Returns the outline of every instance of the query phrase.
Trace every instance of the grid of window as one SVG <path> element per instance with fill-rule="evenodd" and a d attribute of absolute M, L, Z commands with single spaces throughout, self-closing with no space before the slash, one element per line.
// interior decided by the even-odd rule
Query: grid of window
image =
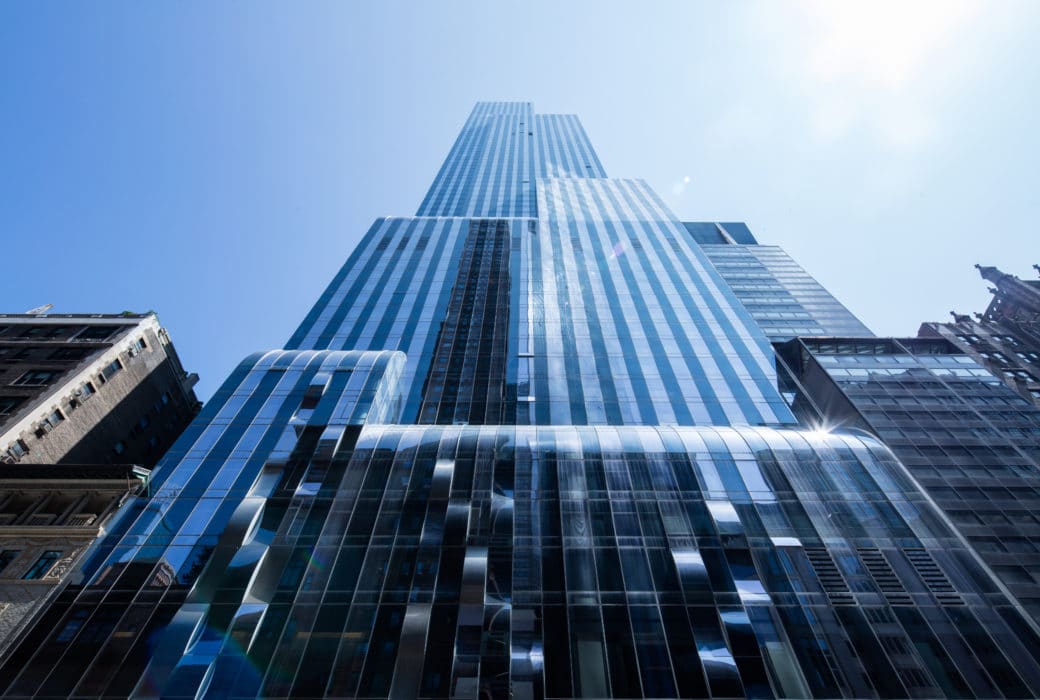
<path fill-rule="evenodd" d="M 1040 480 L 1040 412 L 967 355 L 938 340 L 929 344 L 949 354 L 912 354 L 898 344 L 872 344 L 887 354 L 841 354 L 840 350 L 857 350 L 857 344 L 804 341 L 816 360 L 873 431 L 881 437 L 956 524 L 1018 600 L 1040 621 Z M 930 346 L 923 341 L 914 341 L 922 351 Z"/>
<path fill-rule="evenodd" d="M 459 273 L 471 226 L 509 225 L 508 321 L 507 393 L 517 393 L 517 422 L 524 424 L 737 424 L 794 423 L 794 419 L 776 390 L 775 365 L 767 338 L 689 236 L 644 182 L 579 178 L 545 180 L 539 187 L 539 219 L 394 219 L 376 223 L 288 343 L 291 348 L 397 349 L 408 356 L 402 392 L 405 400 L 404 422 L 418 421 L 424 386 L 453 293 L 464 294 L 471 276 Z M 482 295 L 493 292 L 477 277 Z M 502 294 L 507 288 L 499 283 L 493 293 Z"/>
<path fill-rule="evenodd" d="M 1040 409 L 1040 328 L 1031 328 L 1029 324 L 1021 324 L 1010 322 L 1003 316 L 992 317 L 988 315 L 979 323 L 958 315 L 956 323 L 930 323 L 922 326 L 921 333 L 946 338 L 1002 379 L 1007 386 Z"/>
<path fill-rule="evenodd" d="M 509 222 L 504 220 L 472 220 L 446 315 L 437 338 L 437 344 L 423 391 L 423 403 L 419 417 L 419 423 L 511 424 L 515 422 L 515 390 L 507 392 L 506 371 L 509 329 L 510 283 L 509 272 L 511 239 Z"/>
<path fill-rule="evenodd" d="M 520 313 L 531 320 L 519 328 L 518 352 L 531 355 L 531 424 L 642 424 L 715 425 L 795 422 L 776 390 L 775 362 L 768 341 L 687 232 L 645 182 L 633 180 L 562 178 L 540 181 L 538 231 L 520 243 L 521 268 L 529 270 L 526 305 Z"/>
<path fill-rule="evenodd" d="M 778 389 L 776 361 L 767 337 L 840 322 L 848 316 L 777 248 L 725 245 L 713 265 L 700 241 L 755 241 L 744 225 L 683 226 L 643 181 L 607 179 L 576 116 L 535 114 L 528 103 L 480 103 L 467 122 L 415 217 L 378 219 L 289 341 L 290 349 L 255 354 L 237 368 L 155 470 L 147 497 L 133 498 L 110 522 L 72 581 L 0 665 L 0 693 L 6 697 L 313 697 L 392 698 L 743 697 L 1040 697 L 1040 638 L 1030 620 L 888 448 L 869 435 L 802 430 Z M 961 420 L 938 387 L 969 396 L 981 437 L 997 427 L 1033 435 L 969 358 L 919 348 L 920 362 L 893 341 L 862 339 L 815 345 L 817 378 L 832 389 L 880 386 L 889 393 L 923 381 L 930 421 Z M 973 485 L 1009 520 L 991 545 L 1022 553 L 1035 544 L 1021 526 L 1032 494 L 1006 483 L 1000 495 L 971 475 Z M 1030 585 L 1031 569 L 1007 560 L 989 562 L 1007 584 Z M 984 466 L 1014 470 L 1021 463 L 989 441 L 999 459 Z M 56 552 L 46 551 L 29 570 L 45 577 Z M 911 429 L 888 403 L 880 403 L 895 430 Z"/>
<path fill-rule="evenodd" d="M 871 332 L 835 298 L 779 247 L 762 245 L 708 244 L 700 247 L 771 341 L 785 341 L 797 336 L 825 335 L 830 336 L 874 336 Z"/>
<path fill-rule="evenodd" d="M 229 495 L 230 458 L 221 455 L 217 470 L 198 469 L 211 456 L 237 452 L 235 440 L 207 442 L 203 433 L 187 445 L 151 504 L 141 503 L 85 586 L 70 589 L 0 672 L 8 695 L 126 695 L 138 687 L 171 698 L 205 692 L 222 697 L 445 697 L 461 686 L 484 696 L 593 697 L 902 697 L 955 694 L 1009 698 L 1040 693 L 1036 640 L 883 445 L 869 439 L 768 429 L 368 426 L 329 437 L 345 385 L 328 371 L 328 359 L 245 373 L 210 420 L 228 415 L 227 430 L 248 415 L 242 438 L 270 422 L 269 400 L 285 392 L 272 411 L 296 414 L 314 382 L 327 387 L 292 445 L 267 446 L 268 459 L 245 458 Z M 205 481 L 179 486 L 185 467 Z"/>
<path fill-rule="evenodd" d="M 287 344 L 290 349 L 401 350 L 407 357 L 401 387 L 404 409 L 402 420 L 413 423 L 417 418 L 422 397 L 423 384 L 430 367 L 438 333 L 447 309 L 469 227 L 469 220 L 456 218 L 415 218 L 411 219 L 382 219 L 375 223 Z M 510 220 L 510 226 L 527 228 L 527 220 Z"/>
<path fill-rule="evenodd" d="M 539 178 L 603 178 L 606 174 L 576 115 L 535 115 L 531 104 L 519 102 L 483 102 L 476 105 L 417 212 L 419 216 L 530 217 L 536 214 L 536 183 Z"/>

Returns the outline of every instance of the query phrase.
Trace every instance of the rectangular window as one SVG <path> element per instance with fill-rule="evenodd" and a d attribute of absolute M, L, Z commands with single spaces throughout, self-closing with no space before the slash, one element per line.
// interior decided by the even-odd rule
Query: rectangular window
<path fill-rule="evenodd" d="M 0 416 L 12 414 L 25 401 L 25 397 L 0 397 Z"/>
<path fill-rule="evenodd" d="M 3 550 L 0 554 L 0 572 L 6 569 L 13 561 L 17 559 L 20 553 L 20 550 Z"/>
<path fill-rule="evenodd" d="M 31 326 L 25 329 L 20 333 L 19 337 L 24 338 L 42 338 L 47 339 L 56 337 L 65 333 L 69 328 L 65 326 L 50 325 L 48 326 Z"/>
<path fill-rule="evenodd" d="M 28 347 L 6 347 L 0 348 L 0 361 L 7 360 L 23 360 L 35 354 L 40 348 L 36 346 L 30 346 Z"/>
<path fill-rule="evenodd" d="M 23 456 L 28 453 L 28 448 L 24 441 L 18 439 L 13 442 L 8 449 L 8 453 L 15 459 L 19 459 Z"/>
<path fill-rule="evenodd" d="M 51 353 L 48 359 L 55 360 L 77 361 L 83 359 L 91 352 L 89 349 L 79 348 L 60 348 Z"/>
<path fill-rule="evenodd" d="M 22 577 L 23 580 L 36 580 L 42 578 L 51 569 L 61 556 L 62 552 L 58 550 L 49 550 L 44 552 Z"/>
<path fill-rule="evenodd" d="M 103 369 L 101 375 L 104 379 L 106 381 L 123 369 L 123 364 L 119 359 L 115 359 Z"/>
<path fill-rule="evenodd" d="M 85 382 L 80 388 L 77 393 L 81 399 L 85 399 L 89 397 L 94 394 L 96 390 L 94 386 L 91 382 Z"/>
<path fill-rule="evenodd" d="M 32 370 L 24 374 L 12 383 L 15 385 L 32 386 L 42 386 L 50 383 L 56 377 L 61 373 L 57 371 L 45 370 Z"/>
<path fill-rule="evenodd" d="M 95 326 L 88 326 L 78 333 L 73 339 L 77 341 L 90 342 L 103 342 L 113 335 L 114 332 L 120 328 L 120 326 L 104 325 L 99 325 Z"/>

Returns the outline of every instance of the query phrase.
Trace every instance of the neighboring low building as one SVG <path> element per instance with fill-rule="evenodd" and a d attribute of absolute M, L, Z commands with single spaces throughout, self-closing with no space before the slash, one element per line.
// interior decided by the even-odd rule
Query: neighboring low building
<path fill-rule="evenodd" d="M 797 392 L 792 406 L 802 419 L 825 428 L 861 428 L 879 436 L 959 529 L 1016 599 L 1040 623 L 1040 412 L 957 347 L 943 338 L 799 338 L 777 347 L 782 363 L 794 376 L 784 390 Z"/>
<path fill-rule="evenodd" d="M 127 497 L 141 492 L 147 484 L 148 471 L 140 467 L 124 465 L 85 466 L 79 465 L 39 465 L 28 468 L 0 464 L 0 657 L 30 619 L 43 610 L 69 577 L 74 575 L 76 564 L 101 533 L 103 526 Z"/>
<path fill-rule="evenodd" d="M 1040 408 L 1040 280 L 1023 280 L 992 267 L 977 266 L 982 277 L 996 285 L 989 289 L 993 298 L 986 311 L 975 319 L 967 315 L 953 313 L 954 323 L 923 323 L 918 333 L 922 337 L 944 337 L 989 369 L 1007 385 L 1036 406 Z"/>
<path fill-rule="evenodd" d="M 126 315 L 0 315 L 0 461 L 11 463 L 69 463 L 84 464 L 133 463 L 152 467 L 199 411 L 200 405 L 192 389 L 198 377 L 184 370 L 165 329 L 160 326 L 155 313 Z"/>

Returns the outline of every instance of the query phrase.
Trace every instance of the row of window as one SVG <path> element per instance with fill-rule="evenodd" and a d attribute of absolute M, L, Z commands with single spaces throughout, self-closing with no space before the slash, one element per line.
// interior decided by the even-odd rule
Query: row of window
<path fill-rule="evenodd" d="M 117 441 L 113 447 L 114 455 L 121 456 L 128 450 L 128 443 L 139 438 L 151 424 L 153 420 L 145 413 L 138 420 L 125 440 Z M 156 416 L 160 415 L 163 408 L 169 404 L 172 399 L 171 391 L 165 391 L 153 406 L 152 410 Z M 151 435 L 148 439 L 147 447 L 143 449 L 147 455 L 158 447 L 160 440 L 159 435 Z M 167 420 L 166 427 L 167 431 L 172 431 L 172 425 Z"/>
<path fill-rule="evenodd" d="M 0 336 L 7 340 L 51 340 L 59 338 L 85 342 L 104 342 L 123 329 L 127 328 L 127 324 L 100 324 L 87 326 L 73 325 L 60 325 L 0 326 Z"/>
<path fill-rule="evenodd" d="M 982 358 L 993 361 L 1006 365 L 1012 362 L 1008 356 L 1001 352 L 997 351 L 983 351 L 979 353 Z M 1013 353 L 1021 360 L 1033 363 L 1040 363 L 1040 354 L 1030 351 L 1016 351 Z"/>
<path fill-rule="evenodd" d="M 45 386 L 50 384 L 66 371 L 64 369 L 42 370 L 37 369 L 27 371 L 10 384 L 13 386 Z M 104 368 L 99 375 L 100 382 L 103 383 L 123 369 L 123 364 L 119 359 L 115 359 Z"/>
<path fill-rule="evenodd" d="M 21 576 L 21 580 L 35 580 L 43 578 L 53 567 L 61 557 L 63 552 L 59 550 L 45 550 Z M 0 575 L 4 572 L 7 568 L 21 556 L 21 550 L 11 549 L 0 550 Z"/>
<path fill-rule="evenodd" d="M 65 369 L 33 369 L 24 373 L 12 382 L 12 386 L 44 386 L 49 384 L 66 371 Z M 122 362 L 117 358 L 110 363 L 102 370 L 100 379 L 102 383 L 124 368 Z M 146 341 L 142 338 L 135 341 L 128 350 L 128 355 L 131 359 L 147 348 Z M 59 359 L 78 359 L 86 354 L 78 354 L 77 349 L 60 349 L 56 353 L 69 354 Z M 53 355 L 51 359 L 56 359 Z"/>
<path fill-rule="evenodd" d="M 995 334 L 990 336 L 987 340 L 991 340 L 1013 345 L 1018 343 L 1018 339 L 1013 336 L 1007 335 L 999 335 Z M 984 342 L 984 339 L 975 334 L 963 334 L 956 336 L 961 340 L 967 343 L 974 345 Z"/>
<path fill-rule="evenodd" d="M 87 400 L 97 392 L 97 386 L 105 384 L 125 368 L 123 361 L 117 357 L 100 370 L 93 380 L 86 381 L 75 390 L 74 394 L 63 407 L 55 409 L 36 425 L 34 433 L 38 439 L 44 439 L 49 432 L 66 419 L 68 414 L 76 410 Z M 35 386 L 49 384 L 66 370 L 29 370 L 12 384 L 20 386 Z M 16 439 L 5 452 L 0 453 L 0 461 L 12 462 L 20 460 L 29 450 L 28 444 L 22 439 Z M 1 397 L 0 402 L 0 416 L 13 414 L 29 397 Z M 126 353 L 131 360 L 149 347 L 142 337 L 133 342 Z M 169 401 L 168 395 L 164 395 L 164 403 Z M 121 455 L 121 451 L 117 448 L 116 453 Z"/>
<path fill-rule="evenodd" d="M 99 350 L 98 348 L 66 347 L 55 349 L 45 346 L 29 346 L 13 345 L 0 347 L 0 361 L 16 361 L 25 360 L 30 358 L 43 360 L 64 361 L 78 361 Z M 46 357 L 42 356 L 46 353 Z"/>

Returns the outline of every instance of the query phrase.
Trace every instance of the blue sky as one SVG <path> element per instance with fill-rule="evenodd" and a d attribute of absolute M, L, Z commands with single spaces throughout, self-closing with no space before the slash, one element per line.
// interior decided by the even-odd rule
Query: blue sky
<path fill-rule="evenodd" d="M 1035 170 L 1040 158 L 1040 54 L 1031 43 L 1040 30 L 1040 2 L 868 3 L 529 2 L 229 3 L 0 3 L 0 310 L 17 313 L 48 302 L 60 313 L 156 309 L 206 399 L 241 358 L 254 350 L 281 346 L 376 216 L 412 214 L 475 100 L 532 99 L 540 112 L 578 112 L 610 176 L 647 178 L 683 220 L 746 220 L 761 242 L 781 245 L 879 334 L 913 335 L 922 320 L 945 320 L 948 310 L 982 311 L 989 297 L 972 266 L 979 261 L 1025 276 L 1040 259 L 1040 191 Z"/>

